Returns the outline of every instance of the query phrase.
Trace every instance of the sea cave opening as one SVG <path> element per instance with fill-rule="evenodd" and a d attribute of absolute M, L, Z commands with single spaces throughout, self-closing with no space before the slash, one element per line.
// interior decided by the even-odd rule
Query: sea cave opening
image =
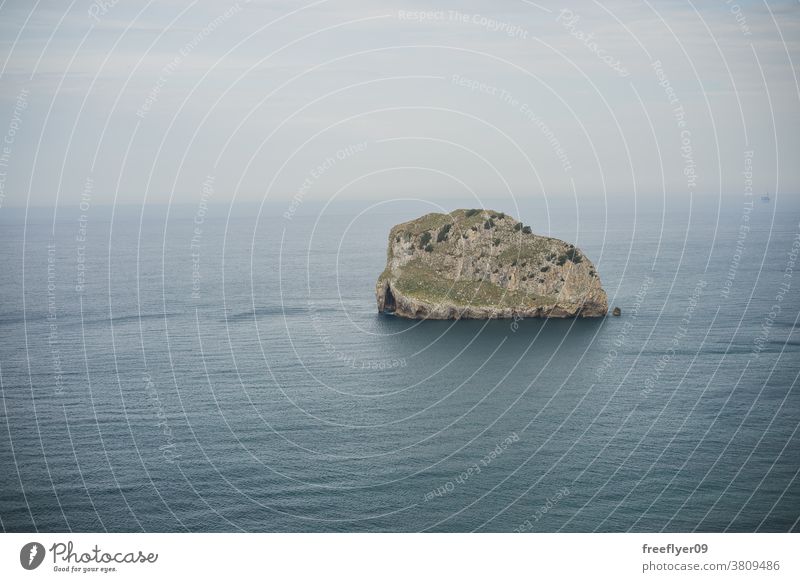
<path fill-rule="evenodd" d="M 384 311 L 388 313 L 393 313 L 396 308 L 396 304 L 395 299 L 391 291 L 391 287 L 387 284 L 384 299 Z"/>

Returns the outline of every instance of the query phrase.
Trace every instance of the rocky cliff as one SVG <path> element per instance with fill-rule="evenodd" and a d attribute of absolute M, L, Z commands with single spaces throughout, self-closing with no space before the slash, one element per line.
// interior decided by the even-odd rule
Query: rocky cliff
<path fill-rule="evenodd" d="M 604 317 L 608 311 L 607 297 L 593 264 L 577 247 L 560 240 L 533 234 L 531 228 L 503 213 L 477 209 L 459 209 L 448 214 L 432 213 L 393 227 L 390 233 L 386 268 L 377 281 L 376 294 L 379 312 L 415 319 L 429 319 L 543 317 Z"/>

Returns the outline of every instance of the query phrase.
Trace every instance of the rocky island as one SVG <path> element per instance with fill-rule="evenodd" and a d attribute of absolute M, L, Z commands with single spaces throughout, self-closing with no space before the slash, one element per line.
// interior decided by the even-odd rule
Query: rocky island
<path fill-rule="evenodd" d="M 480 209 L 459 209 L 448 214 L 434 213 L 394 226 L 390 231 L 386 267 L 376 283 L 376 297 L 379 312 L 412 319 L 477 319 L 543 317 L 603 317 L 608 311 L 607 296 L 594 265 L 577 247 L 561 240 L 534 234 L 531 228 L 504 213 Z"/>

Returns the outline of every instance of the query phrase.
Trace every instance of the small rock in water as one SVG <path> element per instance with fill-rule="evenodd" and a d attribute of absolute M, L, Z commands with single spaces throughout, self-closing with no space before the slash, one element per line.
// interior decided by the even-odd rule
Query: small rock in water
<path fill-rule="evenodd" d="M 614 316 L 620 316 L 621 314 L 621 309 L 618 307 L 614 307 L 612 314 Z"/>

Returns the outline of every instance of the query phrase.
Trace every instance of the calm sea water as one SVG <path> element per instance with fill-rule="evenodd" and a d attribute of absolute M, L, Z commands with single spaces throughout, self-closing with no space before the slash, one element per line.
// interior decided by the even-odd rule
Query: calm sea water
<path fill-rule="evenodd" d="M 596 264 L 612 304 L 622 307 L 623 317 L 600 320 L 413 322 L 376 314 L 373 285 L 384 266 L 388 228 L 434 208 L 410 203 L 332 205 L 323 211 L 302 205 L 290 221 L 282 216 L 286 207 L 224 206 L 131 207 L 17 211 L 4 209 L 0 229 L 0 375 L 2 382 L 0 441 L 0 514 L 3 530 L 76 531 L 780 531 L 797 530 L 800 511 L 800 460 L 797 317 L 800 312 L 800 272 L 791 271 L 800 205 L 788 196 L 755 205 L 749 213 L 734 195 L 719 211 L 717 202 L 669 203 L 666 208 L 558 206 L 495 207 L 520 217 L 537 231 L 576 242 Z"/>

